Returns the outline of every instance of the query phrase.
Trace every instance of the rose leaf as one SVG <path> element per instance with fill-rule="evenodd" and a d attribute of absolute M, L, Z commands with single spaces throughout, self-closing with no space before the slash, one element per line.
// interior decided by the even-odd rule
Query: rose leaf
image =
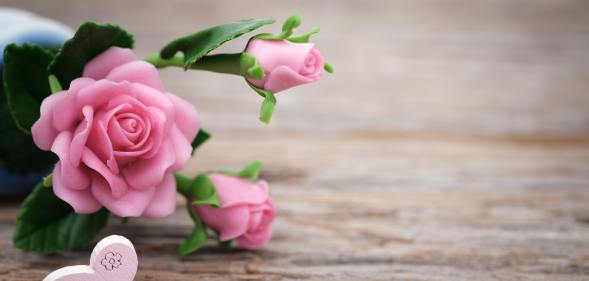
<path fill-rule="evenodd" d="M 184 66 L 185 70 L 189 68 L 194 63 L 204 56 L 224 43 L 261 27 L 265 25 L 274 23 L 274 20 L 269 19 L 257 20 L 251 19 L 215 26 L 184 37 L 179 38 L 169 43 L 163 47 L 160 53 L 161 58 L 166 59 L 172 59 L 177 52 L 182 52 L 184 55 Z"/>
<path fill-rule="evenodd" d="M 192 151 L 193 156 L 196 150 L 196 149 L 209 139 L 211 138 L 211 134 L 206 131 L 202 129 L 200 129 L 197 135 L 191 144 L 193 149 Z"/>
<path fill-rule="evenodd" d="M 56 160 L 55 155 L 51 152 L 42 151 L 36 147 L 30 135 L 30 126 L 24 125 L 18 127 L 13 115 L 18 116 L 30 114 L 39 117 L 39 106 L 43 96 L 50 94 L 47 83 L 47 77 L 43 78 L 45 68 L 51 56 L 39 47 L 31 45 L 18 46 L 14 45 L 9 45 L 6 50 L 5 60 L 10 63 L 5 68 L 4 75 L 8 76 L 11 82 L 3 83 L 4 79 L 0 74 L 0 136 L 0 167 L 10 172 L 19 174 L 44 173 L 52 167 Z M 10 88 L 11 101 L 16 111 L 12 112 L 7 99 L 8 92 L 3 87 Z M 22 120 L 17 124 L 34 122 L 35 116 Z"/>
<path fill-rule="evenodd" d="M 105 24 L 101 25 L 93 22 L 86 22 L 79 27 L 73 38 L 65 42 L 54 60 L 49 67 L 49 71 L 56 76 L 63 86 L 69 87 L 71 81 L 81 76 L 85 65 L 91 60 L 111 47 L 115 46 L 123 48 L 132 48 L 134 40 L 132 35 L 128 32 L 120 27 L 115 25 Z"/>
<path fill-rule="evenodd" d="M 83 246 L 94 240 L 101 230 L 106 226 L 108 219 L 110 213 L 104 208 L 95 213 L 86 215 L 76 214 L 72 208 L 65 202 L 54 195 L 52 188 L 47 188 L 41 182 L 25 200 L 17 217 L 16 228 L 12 238 L 14 246 L 25 251 L 32 251 L 42 253 L 53 253 L 62 250 L 70 250 L 76 247 Z"/>
<path fill-rule="evenodd" d="M 6 47 L 4 53 L 4 70 L 3 74 L 4 88 L 6 95 L 7 104 L 17 127 L 25 133 L 30 134 L 30 128 L 39 117 L 41 112 L 39 110 L 41 101 L 52 93 L 47 79 L 48 75 L 46 68 L 52 60 L 54 56 L 50 51 L 37 45 L 30 44 L 26 44 L 19 46 L 12 44 Z"/>

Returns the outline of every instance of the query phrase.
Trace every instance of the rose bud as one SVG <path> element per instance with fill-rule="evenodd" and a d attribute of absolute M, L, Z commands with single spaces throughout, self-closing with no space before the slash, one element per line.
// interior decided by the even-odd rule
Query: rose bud
<path fill-rule="evenodd" d="M 71 205 L 76 213 L 93 213 L 104 207 L 114 214 L 123 217 L 145 216 L 150 217 L 164 217 L 175 211 L 176 195 L 176 184 L 173 173 L 182 169 L 191 156 L 191 143 L 199 129 L 199 117 L 193 106 L 179 97 L 165 91 L 158 72 L 151 64 L 138 60 L 130 49 L 112 47 L 87 63 L 83 70 L 83 76 L 72 81 L 68 90 L 49 95 L 42 103 L 40 117 L 32 127 L 33 140 L 40 149 L 53 151 L 60 158 L 53 171 L 53 190 L 55 195 Z"/>
<path fill-rule="evenodd" d="M 197 214 L 206 225 L 215 231 L 219 232 L 221 241 L 235 240 L 239 246 L 249 249 L 254 249 L 262 247 L 271 239 L 272 233 L 270 226 L 275 217 L 276 213 L 275 205 L 269 197 L 268 190 L 268 183 L 262 180 L 254 182 L 238 177 L 221 174 L 209 174 L 209 178 L 215 187 L 221 204 L 219 208 L 203 205 L 198 205 L 194 207 Z"/>
<path fill-rule="evenodd" d="M 314 48 L 314 43 L 295 43 L 285 40 L 251 39 L 245 51 L 245 52 L 256 57 L 263 69 L 265 74 L 263 80 L 248 79 L 254 86 L 265 89 L 273 93 L 276 93 L 299 85 L 318 81 L 322 77 L 324 66 L 324 60 L 318 49 Z"/>

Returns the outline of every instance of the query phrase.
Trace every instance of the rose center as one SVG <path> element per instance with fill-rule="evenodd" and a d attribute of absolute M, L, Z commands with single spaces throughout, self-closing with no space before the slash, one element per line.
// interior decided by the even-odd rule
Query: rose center
<path fill-rule="evenodd" d="M 137 114 L 133 113 L 122 113 L 118 115 L 117 114 L 116 119 L 120 127 L 122 132 L 126 137 L 130 141 L 134 143 L 139 140 L 141 136 L 144 131 L 145 127 L 144 121 Z"/>

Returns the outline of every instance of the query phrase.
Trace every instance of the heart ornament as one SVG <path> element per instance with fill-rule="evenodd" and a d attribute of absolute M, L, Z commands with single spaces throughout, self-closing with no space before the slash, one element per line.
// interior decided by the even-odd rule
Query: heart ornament
<path fill-rule="evenodd" d="M 138 267 L 138 261 L 136 252 L 132 244 L 127 238 L 117 235 L 113 235 L 105 238 L 96 245 L 91 255 L 89 265 L 78 265 L 61 268 L 51 273 L 44 278 L 43 281 L 133 281 Z"/>

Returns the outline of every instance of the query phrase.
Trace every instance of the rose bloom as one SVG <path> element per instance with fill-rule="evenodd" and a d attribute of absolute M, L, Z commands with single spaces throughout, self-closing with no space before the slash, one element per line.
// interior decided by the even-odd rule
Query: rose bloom
<path fill-rule="evenodd" d="M 272 233 L 270 226 L 276 215 L 276 208 L 269 196 L 268 191 L 268 184 L 264 181 L 253 182 L 237 177 L 220 174 L 209 174 L 209 177 L 213 183 L 217 191 L 221 204 L 220 208 L 208 206 L 198 205 L 194 207 L 199 216 L 206 225 L 220 233 L 220 240 L 225 241 L 235 239 L 239 246 L 250 249 L 254 249 L 262 247 L 271 239 Z"/>
<path fill-rule="evenodd" d="M 287 40 L 276 40 L 252 39 L 248 44 L 245 52 L 256 57 L 264 71 L 265 75 L 263 80 L 248 79 L 248 81 L 257 87 L 265 89 L 273 93 L 276 93 L 299 85 L 318 81 L 322 77 L 324 65 L 324 60 L 319 50 L 315 48 L 313 43 L 294 43 Z"/>
<path fill-rule="evenodd" d="M 183 168 L 191 156 L 191 143 L 199 129 L 199 116 L 192 105 L 178 97 L 165 91 L 158 72 L 151 64 L 138 60 L 130 49 L 112 47 L 86 64 L 83 71 L 83 76 L 72 81 L 68 90 L 50 95 L 42 102 L 40 119 L 31 127 L 34 141 L 39 148 L 53 151 L 60 158 L 53 171 L 53 188 L 55 195 L 70 204 L 76 212 L 84 214 L 96 212 L 103 206 L 116 215 L 123 217 L 141 216 L 152 217 L 164 217 L 175 211 L 176 187 L 173 173 Z"/>

